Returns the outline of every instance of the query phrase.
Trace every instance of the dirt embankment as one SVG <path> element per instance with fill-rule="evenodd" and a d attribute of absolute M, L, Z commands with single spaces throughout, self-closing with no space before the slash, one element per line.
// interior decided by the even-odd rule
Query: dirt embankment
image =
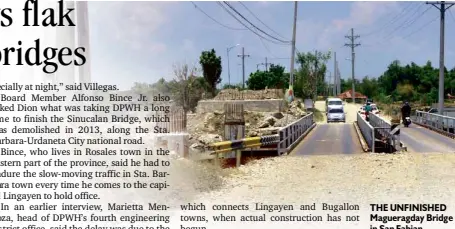
<path fill-rule="evenodd" d="M 295 101 L 289 104 L 284 112 L 256 112 L 248 111 L 246 107 L 244 112 L 245 128 L 245 137 L 252 137 L 277 134 L 279 129 L 299 119 L 307 114 L 304 110 L 303 106 L 299 101 Z M 211 113 L 193 114 L 188 115 L 187 129 L 190 134 L 190 148 L 202 150 L 203 149 L 210 144 L 221 141 L 226 140 L 224 123 L 225 121 L 225 117 L 224 113 L 218 112 Z"/>
<path fill-rule="evenodd" d="M 348 202 L 352 204 L 368 204 L 374 202 L 396 200 L 406 200 L 419 201 L 424 196 L 426 200 L 431 202 L 440 201 L 446 203 L 454 199 L 454 192 L 450 189 L 455 183 L 455 176 L 451 173 L 455 168 L 455 154 L 426 154 L 400 153 L 391 155 L 383 154 L 335 155 L 326 156 L 296 157 L 291 156 L 265 159 L 253 162 L 237 169 L 232 169 L 230 173 L 222 178 L 222 186 L 212 192 L 200 194 L 200 199 L 204 201 L 225 201 L 230 202 L 232 197 L 238 197 L 237 201 L 244 203 L 253 201 L 258 202 L 263 201 L 267 203 L 274 200 L 281 200 L 282 204 L 296 202 L 321 202 L 332 201 L 336 203 Z"/>

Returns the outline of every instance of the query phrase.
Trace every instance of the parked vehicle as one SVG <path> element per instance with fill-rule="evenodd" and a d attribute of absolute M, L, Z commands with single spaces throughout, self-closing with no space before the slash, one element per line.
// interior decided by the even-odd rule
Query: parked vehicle
<path fill-rule="evenodd" d="M 337 98 L 328 98 L 326 101 L 326 111 L 328 112 L 329 109 L 337 108 L 339 109 L 343 109 L 344 111 L 343 105 L 343 101 L 341 99 Z"/>
<path fill-rule="evenodd" d="M 327 115 L 327 123 L 334 122 L 346 122 L 346 118 L 345 113 L 343 108 L 329 108 Z"/>

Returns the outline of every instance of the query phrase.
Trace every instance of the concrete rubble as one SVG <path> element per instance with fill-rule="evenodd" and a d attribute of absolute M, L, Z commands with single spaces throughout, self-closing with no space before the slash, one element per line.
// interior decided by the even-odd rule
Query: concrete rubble
<path fill-rule="evenodd" d="M 252 137 L 277 134 L 279 129 L 299 119 L 307 114 L 304 109 L 300 101 L 293 101 L 286 107 L 284 112 L 255 112 L 244 110 L 245 128 L 246 137 Z M 187 128 L 190 135 L 190 148 L 199 150 L 200 151 L 210 144 L 224 140 L 224 114 L 220 112 L 213 112 L 215 113 L 189 114 L 188 117 L 188 124 Z M 230 90 L 222 90 L 226 92 Z"/>

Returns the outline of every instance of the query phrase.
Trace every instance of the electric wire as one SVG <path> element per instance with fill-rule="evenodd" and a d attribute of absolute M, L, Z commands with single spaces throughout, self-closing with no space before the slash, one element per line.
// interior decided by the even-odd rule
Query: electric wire
<path fill-rule="evenodd" d="M 268 53 L 274 57 L 276 57 L 271 51 L 270 49 L 265 43 L 263 39 L 259 37 L 260 41 L 262 45 L 266 50 Z"/>
<path fill-rule="evenodd" d="M 418 6 L 415 10 L 414 10 L 412 14 L 408 15 L 407 17 L 403 17 L 404 19 L 404 21 L 393 29 L 386 35 L 382 37 L 384 38 L 388 37 L 392 34 L 405 25 L 409 22 L 409 19 L 414 19 L 415 14 L 420 12 L 421 7 L 424 5 L 423 3 L 419 5 Z"/>
<path fill-rule="evenodd" d="M 195 8 L 201 12 L 210 19 L 223 27 L 224 27 L 231 30 L 246 30 L 248 29 L 242 28 L 234 28 L 223 24 L 218 21 L 209 15 L 195 4 L 192 0 L 191 2 L 194 6 Z"/>
<path fill-rule="evenodd" d="M 266 38 L 260 34 L 253 30 L 249 27 L 246 25 L 239 19 L 230 11 L 222 4 L 219 2 L 216 3 L 220 6 L 229 14 L 241 24 L 250 31 L 252 32 L 263 39 L 275 44 L 284 44 Z"/>
<path fill-rule="evenodd" d="M 424 29 L 424 28 L 428 26 L 432 23 L 436 21 L 439 17 L 440 16 L 437 16 L 420 27 L 407 35 L 402 38 L 405 39 L 419 32 Z"/>
<path fill-rule="evenodd" d="M 403 17 L 404 16 L 408 13 L 409 13 L 408 9 L 410 10 L 413 8 L 410 6 L 417 6 L 419 5 L 415 5 L 415 2 L 411 2 L 389 21 L 383 25 L 383 26 L 378 29 L 366 34 L 363 34 L 360 36 L 364 37 L 372 35 L 382 31 L 386 28 L 387 28 L 396 23 L 402 14 L 404 13 Z"/>
<path fill-rule="evenodd" d="M 251 15 L 263 25 L 270 30 L 275 34 L 280 37 L 284 39 L 287 39 L 271 28 L 254 14 L 247 6 L 240 1 L 237 2 L 242 5 Z M 273 58 L 274 56 L 274 59 L 284 59 L 282 58 L 276 57 L 272 51 L 271 51 L 269 46 L 265 43 L 263 39 L 259 37 L 260 40 L 262 45 Z M 288 59 L 292 59 L 290 58 L 285 58 Z M 287 45 L 289 44 L 284 44 Z"/>
<path fill-rule="evenodd" d="M 240 3 L 251 15 L 263 25 L 275 34 L 280 37 L 284 39 L 288 40 L 290 40 L 281 35 L 277 32 L 271 28 L 256 16 L 245 4 L 240 1 L 237 2 Z"/>
<path fill-rule="evenodd" d="M 455 18 L 452 12 L 452 11 L 449 10 L 449 14 L 454 22 L 455 22 Z"/>
<path fill-rule="evenodd" d="M 229 7 L 233 11 L 243 19 L 254 28 L 271 38 L 277 41 L 284 43 L 290 43 L 290 41 L 285 41 L 275 37 L 265 32 L 252 23 L 240 13 L 233 7 L 227 2 L 225 1 L 222 2 Z"/>
<path fill-rule="evenodd" d="M 391 37 L 392 37 L 393 33 L 399 30 L 399 29 L 408 28 L 412 25 L 426 13 L 432 8 L 429 6 L 428 5 L 427 9 L 422 12 L 418 15 L 412 20 L 412 17 L 413 16 L 417 13 L 418 13 L 418 10 L 413 14 L 412 15 L 411 17 L 399 26 L 397 27 L 391 32 L 386 36 L 383 38 L 388 39 Z M 420 6 L 419 9 L 421 8 Z M 422 4 L 421 6 L 423 6 Z M 411 20 L 409 20 L 410 18 Z M 406 24 L 407 23 L 409 24 Z"/>

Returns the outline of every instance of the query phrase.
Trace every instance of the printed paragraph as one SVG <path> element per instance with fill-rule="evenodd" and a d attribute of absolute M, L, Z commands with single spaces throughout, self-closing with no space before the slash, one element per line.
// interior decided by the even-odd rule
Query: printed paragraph
<path fill-rule="evenodd" d="M 2 114 L 0 118 L 0 156 L 0 219 L 2 228 L 85 228 L 122 228 L 126 229 L 151 228 L 169 228 L 170 217 L 167 213 L 170 207 L 164 199 L 150 198 L 144 201 L 135 199 L 135 192 L 147 193 L 151 196 L 157 196 L 171 187 L 168 180 L 172 174 L 170 170 L 175 153 L 167 147 L 174 142 L 165 143 L 166 135 L 170 133 L 170 116 L 171 100 L 168 96 L 156 95 L 134 95 L 122 94 L 115 85 L 101 85 L 96 83 L 23 85 L 15 83 L 0 85 L 0 110 Z"/>

